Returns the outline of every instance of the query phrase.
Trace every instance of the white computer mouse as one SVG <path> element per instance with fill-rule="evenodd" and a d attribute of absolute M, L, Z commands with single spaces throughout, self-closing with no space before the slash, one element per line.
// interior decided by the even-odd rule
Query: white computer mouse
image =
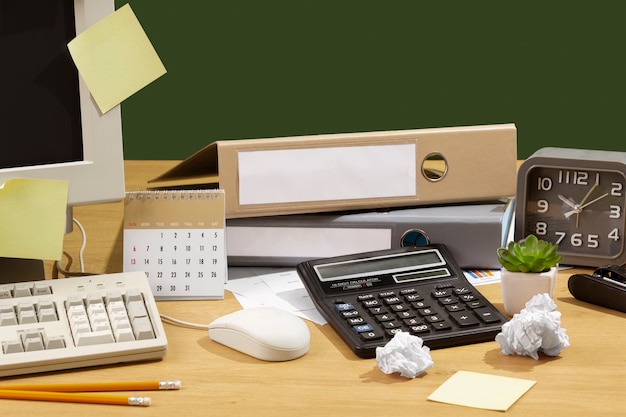
<path fill-rule="evenodd" d="M 214 341 L 256 358 L 268 361 L 285 361 L 299 358 L 308 352 L 310 344 L 310 332 L 304 321 L 295 315 L 282 309 L 271 307 L 259 307 L 244 309 L 219 317 L 209 324 L 208 336 Z"/>

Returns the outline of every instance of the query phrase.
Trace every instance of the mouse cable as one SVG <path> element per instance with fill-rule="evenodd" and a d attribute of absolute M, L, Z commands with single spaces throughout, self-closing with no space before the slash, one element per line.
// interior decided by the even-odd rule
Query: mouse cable
<path fill-rule="evenodd" d="M 161 320 L 166 323 L 183 327 L 195 329 L 208 330 L 208 325 L 202 324 L 193 323 L 177 319 L 166 315 L 160 314 Z"/>

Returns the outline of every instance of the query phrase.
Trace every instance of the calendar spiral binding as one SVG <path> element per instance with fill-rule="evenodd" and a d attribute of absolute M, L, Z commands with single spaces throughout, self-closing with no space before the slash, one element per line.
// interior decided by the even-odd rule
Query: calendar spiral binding
<path fill-rule="evenodd" d="M 197 200 L 217 200 L 224 195 L 224 190 L 220 189 L 195 189 L 191 190 L 147 190 L 126 192 L 126 200 L 139 200 L 148 201 L 152 200 L 159 201 L 174 201 Z"/>

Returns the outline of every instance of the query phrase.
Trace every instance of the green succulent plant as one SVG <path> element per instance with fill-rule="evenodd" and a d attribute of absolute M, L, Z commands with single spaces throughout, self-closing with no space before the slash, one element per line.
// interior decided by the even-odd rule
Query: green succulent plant
<path fill-rule="evenodd" d="M 505 247 L 498 248 L 497 253 L 499 263 L 507 270 L 513 272 L 536 273 L 544 272 L 557 265 L 563 257 L 557 253 L 558 245 L 546 241 L 540 240 L 535 236 L 531 234 L 517 242 L 512 241 Z"/>

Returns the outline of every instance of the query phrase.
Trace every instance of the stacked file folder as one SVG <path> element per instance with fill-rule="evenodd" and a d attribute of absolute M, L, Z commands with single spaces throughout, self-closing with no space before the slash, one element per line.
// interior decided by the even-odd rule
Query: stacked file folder
<path fill-rule="evenodd" d="M 173 168 L 150 182 L 154 188 L 221 188 L 226 192 L 226 239 L 229 265 L 292 266 L 303 260 L 425 243 L 444 243 L 462 268 L 497 268 L 496 249 L 504 243 L 511 220 L 515 191 L 517 160 L 516 127 L 511 124 L 498 125 L 256 139 L 213 142 Z M 425 164 L 433 155 L 442 164 L 434 171 Z"/>

